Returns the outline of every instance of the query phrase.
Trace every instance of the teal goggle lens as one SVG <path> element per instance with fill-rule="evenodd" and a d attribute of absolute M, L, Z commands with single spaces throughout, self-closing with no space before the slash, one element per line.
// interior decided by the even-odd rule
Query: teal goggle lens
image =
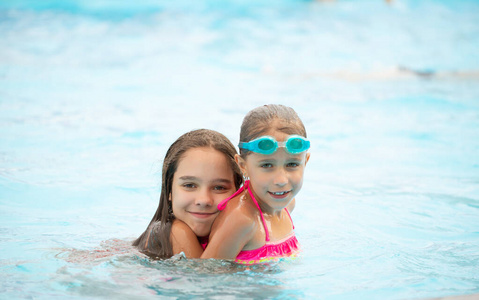
<path fill-rule="evenodd" d="M 300 153 L 308 149 L 309 149 L 309 141 L 306 140 L 300 137 L 290 137 L 286 142 L 286 146 L 284 147 L 288 150 L 287 151 L 293 154 Z"/>
<path fill-rule="evenodd" d="M 310 141 L 302 137 L 297 135 L 289 136 L 286 142 L 277 142 L 273 137 L 269 136 L 264 136 L 256 139 L 249 142 L 239 142 L 239 148 L 240 148 L 252 151 L 261 154 L 268 155 L 273 153 L 280 147 L 284 147 L 288 153 L 293 154 L 297 154 L 305 151 L 310 148 Z"/>
<path fill-rule="evenodd" d="M 257 151 L 261 153 L 268 154 L 273 153 L 277 148 L 277 142 L 273 139 L 260 139 L 262 140 L 258 140 L 257 147 Z"/>

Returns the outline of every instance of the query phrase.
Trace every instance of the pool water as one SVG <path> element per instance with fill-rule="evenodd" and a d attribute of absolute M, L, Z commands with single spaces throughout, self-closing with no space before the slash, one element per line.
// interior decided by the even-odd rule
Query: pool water
<path fill-rule="evenodd" d="M 163 298 L 180 299 L 203 298 L 340 299 L 415 299 L 479 294 L 479 25 L 479 1 L 397 0 L 389 4 L 382 0 L 348 1 L 176 1 L 170 2 L 152 1 L 45 1 L 0 1 L 0 298 Z M 217 129 L 237 144 L 241 121 L 248 110 L 266 103 L 281 103 L 294 107 L 305 123 L 312 146 L 303 186 L 292 216 L 303 251 L 298 259 L 251 267 L 237 266 L 225 261 L 184 259 L 181 255 L 165 261 L 152 261 L 128 245 L 143 232 L 157 207 L 162 159 L 169 145 L 184 132 L 198 128 Z"/>

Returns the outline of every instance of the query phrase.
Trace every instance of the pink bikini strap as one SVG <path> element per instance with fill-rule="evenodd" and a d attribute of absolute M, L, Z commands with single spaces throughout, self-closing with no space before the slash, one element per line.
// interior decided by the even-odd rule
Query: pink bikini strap
<path fill-rule="evenodd" d="M 294 224 L 291 217 L 289 212 L 287 208 L 285 208 L 286 211 L 289 218 L 290 218 L 293 230 L 294 228 L 295 230 Z"/>
<path fill-rule="evenodd" d="M 251 198 L 255 204 L 259 211 L 265 231 L 265 239 L 266 241 L 270 241 L 269 236 L 268 228 L 267 228 L 265 220 L 261 209 L 251 190 L 249 185 L 250 181 L 246 180 L 243 186 L 239 189 L 232 195 L 226 199 L 220 202 L 217 206 L 219 210 L 224 210 L 228 201 L 244 191 L 245 187 L 247 189 L 249 193 Z"/>
<path fill-rule="evenodd" d="M 261 209 L 250 188 L 249 184 L 250 182 L 248 179 L 245 183 L 247 189 L 249 193 L 251 198 L 254 202 L 260 213 L 265 232 L 265 239 L 266 241 L 270 241 L 269 236 L 268 228 L 267 228 L 265 220 Z"/>
<path fill-rule="evenodd" d="M 227 202 L 238 195 L 239 194 L 244 191 L 245 185 L 241 186 L 236 192 L 229 197 L 223 200 L 219 203 L 217 207 L 220 211 L 225 209 L 226 207 Z"/>

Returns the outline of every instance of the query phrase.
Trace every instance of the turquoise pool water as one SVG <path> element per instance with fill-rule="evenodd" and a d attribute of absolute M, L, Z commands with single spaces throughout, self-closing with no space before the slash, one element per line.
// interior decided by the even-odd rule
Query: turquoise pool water
<path fill-rule="evenodd" d="M 479 293 L 479 1 L 394 1 L 391 5 L 379 0 L 322 2 L 308 1 L 188 1 L 132 3 L 125 1 L 6 1 L 0 4 L 0 298 L 163 298 L 180 299 L 203 298 L 346 299 L 418 299 Z M 225 262 L 186 260 L 178 257 L 165 261 L 151 261 L 129 247 L 129 242 L 143 232 L 157 206 L 161 161 L 169 145 L 181 134 L 196 127 L 220 130 L 237 144 L 241 120 L 247 111 L 266 102 L 291 105 L 302 117 L 312 143 L 312 153 L 293 218 L 304 251 L 300 259 L 246 269 Z"/>

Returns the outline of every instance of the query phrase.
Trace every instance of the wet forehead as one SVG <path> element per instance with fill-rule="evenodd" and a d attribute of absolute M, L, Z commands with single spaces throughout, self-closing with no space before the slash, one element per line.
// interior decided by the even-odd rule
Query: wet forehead
<path fill-rule="evenodd" d="M 188 149 L 180 160 L 176 171 L 174 175 L 174 181 L 183 178 L 194 178 L 205 181 L 231 180 L 233 176 L 233 172 L 229 163 L 225 155 L 217 150 L 207 147 Z"/>
<path fill-rule="evenodd" d="M 274 129 L 272 130 L 268 130 L 265 134 L 265 135 L 270 136 L 272 136 L 276 141 L 281 142 L 285 141 L 290 134 L 285 133 L 281 131 Z"/>
<path fill-rule="evenodd" d="M 262 135 L 267 135 L 272 136 L 278 141 L 285 141 L 288 136 L 293 135 L 304 135 L 300 132 L 303 132 L 298 128 L 296 123 L 289 122 L 282 120 L 278 119 L 274 119 L 269 125 L 269 129 Z"/>

